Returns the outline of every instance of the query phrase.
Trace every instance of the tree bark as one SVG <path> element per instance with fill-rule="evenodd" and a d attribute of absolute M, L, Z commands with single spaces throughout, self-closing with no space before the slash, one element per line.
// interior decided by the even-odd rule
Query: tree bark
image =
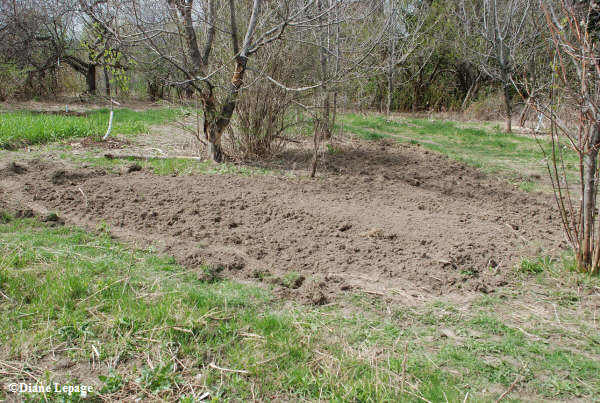
<path fill-rule="evenodd" d="M 316 174 L 318 162 L 318 156 L 320 141 L 321 141 L 320 136 L 322 129 L 322 123 L 319 119 L 315 120 L 313 151 L 313 161 L 312 159 L 310 178 L 315 178 Z"/>
<path fill-rule="evenodd" d="M 519 118 L 519 124 L 521 127 L 525 127 L 525 124 L 527 120 L 528 114 L 530 107 L 531 97 L 528 97 L 526 101 L 525 102 L 523 109 Z"/>
<path fill-rule="evenodd" d="M 239 91 L 242 86 L 246 68 L 247 59 L 239 55 L 236 59 L 236 68 L 231 81 L 231 85 L 229 93 L 224 102 L 218 107 L 212 93 L 203 99 L 204 121 L 204 133 L 209 145 L 209 155 L 215 162 L 219 163 L 223 161 L 222 145 L 221 140 L 223 131 L 229 126 L 232 116 L 237 105 Z"/>
<path fill-rule="evenodd" d="M 580 249 L 581 251 L 581 265 L 591 272 L 596 269 L 591 267 L 593 250 L 594 228 L 597 184 L 596 181 L 598 149 L 600 146 L 600 134 L 597 124 L 591 127 L 589 150 L 584 156 L 584 173 L 583 196 L 582 207 L 583 205 L 582 218 L 583 236 L 582 240 L 583 244 Z"/>
<path fill-rule="evenodd" d="M 209 156 L 215 163 L 221 163 L 223 159 L 222 147 L 221 144 L 221 137 L 222 133 L 219 129 L 219 123 L 218 125 L 219 116 L 214 100 L 209 99 L 204 102 L 204 134 L 208 144 L 208 150 Z"/>
<path fill-rule="evenodd" d="M 104 66 L 103 69 L 105 84 L 105 86 L 106 96 L 110 97 L 111 95 L 111 88 L 109 75 L 108 70 L 106 66 Z"/>
<path fill-rule="evenodd" d="M 505 108 L 505 129 L 506 133 L 512 133 L 512 101 L 510 95 L 510 84 L 505 83 L 503 87 L 504 98 Z"/>
<path fill-rule="evenodd" d="M 92 64 L 87 65 L 86 78 L 87 92 L 90 94 L 95 95 L 96 93 L 97 88 L 96 81 L 96 65 Z"/>
<path fill-rule="evenodd" d="M 386 110 L 386 116 L 389 117 L 391 108 L 393 91 L 393 74 L 389 72 L 388 77 L 387 99 Z"/>

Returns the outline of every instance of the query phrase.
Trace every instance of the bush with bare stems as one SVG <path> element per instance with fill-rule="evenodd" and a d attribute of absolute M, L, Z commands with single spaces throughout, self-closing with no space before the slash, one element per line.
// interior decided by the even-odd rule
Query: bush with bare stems
<path fill-rule="evenodd" d="M 598 274 L 600 267 L 600 224 L 597 205 L 598 175 L 598 154 L 600 147 L 600 32 L 596 24 L 600 12 L 596 1 L 575 2 L 570 0 L 559 0 L 554 4 L 544 1 L 539 2 L 544 13 L 553 54 L 551 81 L 533 88 L 529 82 L 528 93 L 539 94 L 533 104 L 535 109 L 550 120 L 552 145 L 548 158 L 548 168 L 566 235 L 575 253 L 578 267 L 583 273 Z M 573 186 L 568 181 L 565 158 L 569 148 L 578 156 L 580 186 Z M 577 116 L 567 115 L 565 111 L 574 111 Z"/>

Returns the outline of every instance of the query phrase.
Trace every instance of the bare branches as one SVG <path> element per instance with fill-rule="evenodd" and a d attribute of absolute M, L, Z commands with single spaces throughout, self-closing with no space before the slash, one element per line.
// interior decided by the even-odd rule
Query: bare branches
<path fill-rule="evenodd" d="M 590 5 L 576 3 L 565 0 L 561 0 L 555 5 L 541 1 L 539 7 L 543 10 L 554 58 L 551 66 L 550 83 L 540 85 L 534 80 L 525 80 L 524 85 L 528 92 L 535 94 L 533 106 L 537 112 L 547 117 L 551 124 L 552 149 L 548 157 L 548 170 L 553 186 L 565 233 L 574 250 L 580 270 L 591 274 L 598 273 L 600 266 L 600 226 L 596 204 L 599 178 L 598 155 L 600 147 L 600 56 L 596 32 L 589 17 L 594 13 Z M 581 199 L 577 197 L 577 191 L 569 186 L 564 151 L 566 144 L 574 151 L 578 160 Z M 578 119 L 572 120 L 574 114 Z"/>
<path fill-rule="evenodd" d="M 456 9 L 456 14 L 461 22 L 461 26 L 464 33 L 463 42 L 463 48 L 465 55 L 487 75 L 502 84 L 505 105 L 506 125 L 506 132 L 512 132 L 512 98 L 511 94 L 512 76 L 524 67 L 531 56 L 536 45 L 537 32 L 533 29 L 530 11 L 533 0 L 485 0 L 480 4 L 473 0 L 461 0 L 460 4 Z"/>

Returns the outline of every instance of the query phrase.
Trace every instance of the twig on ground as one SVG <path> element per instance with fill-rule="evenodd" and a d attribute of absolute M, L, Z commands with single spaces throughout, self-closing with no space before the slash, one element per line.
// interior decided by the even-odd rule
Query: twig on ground
<path fill-rule="evenodd" d="M 258 362 L 252 365 L 255 366 L 260 366 L 278 359 L 282 358 L 288 354 L 289 353 L 285 353 L 259 362 Z"/>
<path fill-rule="evenodd" d="M 38 383 L 40 382 L 39 379 L 23 368 L 19 368 L 2 361 L 0 361 L 0 366 L 2 366 L 17 371 L 16 375 L 23 373 L 25 374 L 34 380 Z"/>
<path fill-rule="evenodd" d="M 0 295 L 2 296 L 10 302 L 12 302 L 14 301 L 0 290 Z"/>
<path fill-rule="evenodd" d="M 222 372 L 227 372 L 245 374 L 249 374 L 249 371 L 243 370 L 239 370 L 223 368 L 218 366 L 213 362 L 211 362 L 208 366 L 212 368 L 218 370 Z"/>
<path fill-rule="evenodd" d="M 123 281 L 125 281 L 129 279 L 129 277 L 125 277 L 125 278 L 120 279 L 106 286 L 90 295 L 77 303 L 76 305 L 78 305 L 88 300 L 94 296 L 109 288 L 114 285 L 119 283 Z"/>
<path fill-rule="evenodd" d="M 404 355 L 402 365 L 401 385 L 401 393 L 404 393 L 405 387 L 406 367 L 407 358 L 408 342 L 405 345 Z"/>
<path fill-rule="evenodd" d="M 149 160 L 160 160 L 179 159 L 183 159 L 200 161 L 204 161 L 204 157 L 182 156 L 155 156 L 133 155 L 118 155 L 107 153 L 103 156 L 108 159 L 130 159 L 146 161 Z"/>
<path fill-rule="evenodd" d="M 79 192 L 81 193 L 84 198 L 85 204 L 86 209 L 88 206 L 88 201 L 87 197 L 81 188 L 82 187 L 78 187 Z"/>
<path fill-rule="evenodd" d="M 517 377 L 507 390 L 497 399 L 496 403 L 500 402 L 501 401 L 513 390 L 516 385 L 521 379 L 520 375 L 519 377 L 518 375 Z"/>

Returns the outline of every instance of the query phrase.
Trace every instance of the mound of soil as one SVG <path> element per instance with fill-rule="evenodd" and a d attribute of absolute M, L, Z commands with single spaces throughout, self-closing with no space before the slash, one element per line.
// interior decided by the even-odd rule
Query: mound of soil
<path fill-rule="evenodd" d="M 325 304 L 341 292 L 358 289 L 376 294 L 395 295 L 409 302 L 426 296 L 469 291 L 490 292 L 510 281 L 512 267 L 531 244 L 557 247 L 562 236 L 552 200 L 546 196 L 522 193 L 507 183 L 484 175 L 476 170 L 417 147 L 387 144 L 346 150 L 328 159 L 328 173 L 318 180 L 277 176 L 244 177 L 221 175 L 166 177 L 140 171 L 119 175 L 89 170 L 70 170 L 56 166 L 53 170 L 30 166 L 20 174 L 0 183 L 5 190 L 9 187 L 18 188 L 24 203 L 32 200 L 73 223 L 94 225 L 102 220 L 108 223 L 116 235 L 161 245 L 164 252 L 174 256 L 180 263 L 192 267 L 207 265 L 223 275 L 234 278 L 267 281 L 277 284 L 282 295 L 299 296 L 312 303 Z M 285 280 L 290 273 L 301 275 L 302 281 Z"/>
<path fill-rule="evenodd" d="M 131 142 L 125 139 L 113 137 L 106 140 L 97 140 L 91 137 L 86 137 L 78 144 L 85 148 L 90 148 L 115 149 L 121 149 L 126 148 L 132 144 Z"/>

